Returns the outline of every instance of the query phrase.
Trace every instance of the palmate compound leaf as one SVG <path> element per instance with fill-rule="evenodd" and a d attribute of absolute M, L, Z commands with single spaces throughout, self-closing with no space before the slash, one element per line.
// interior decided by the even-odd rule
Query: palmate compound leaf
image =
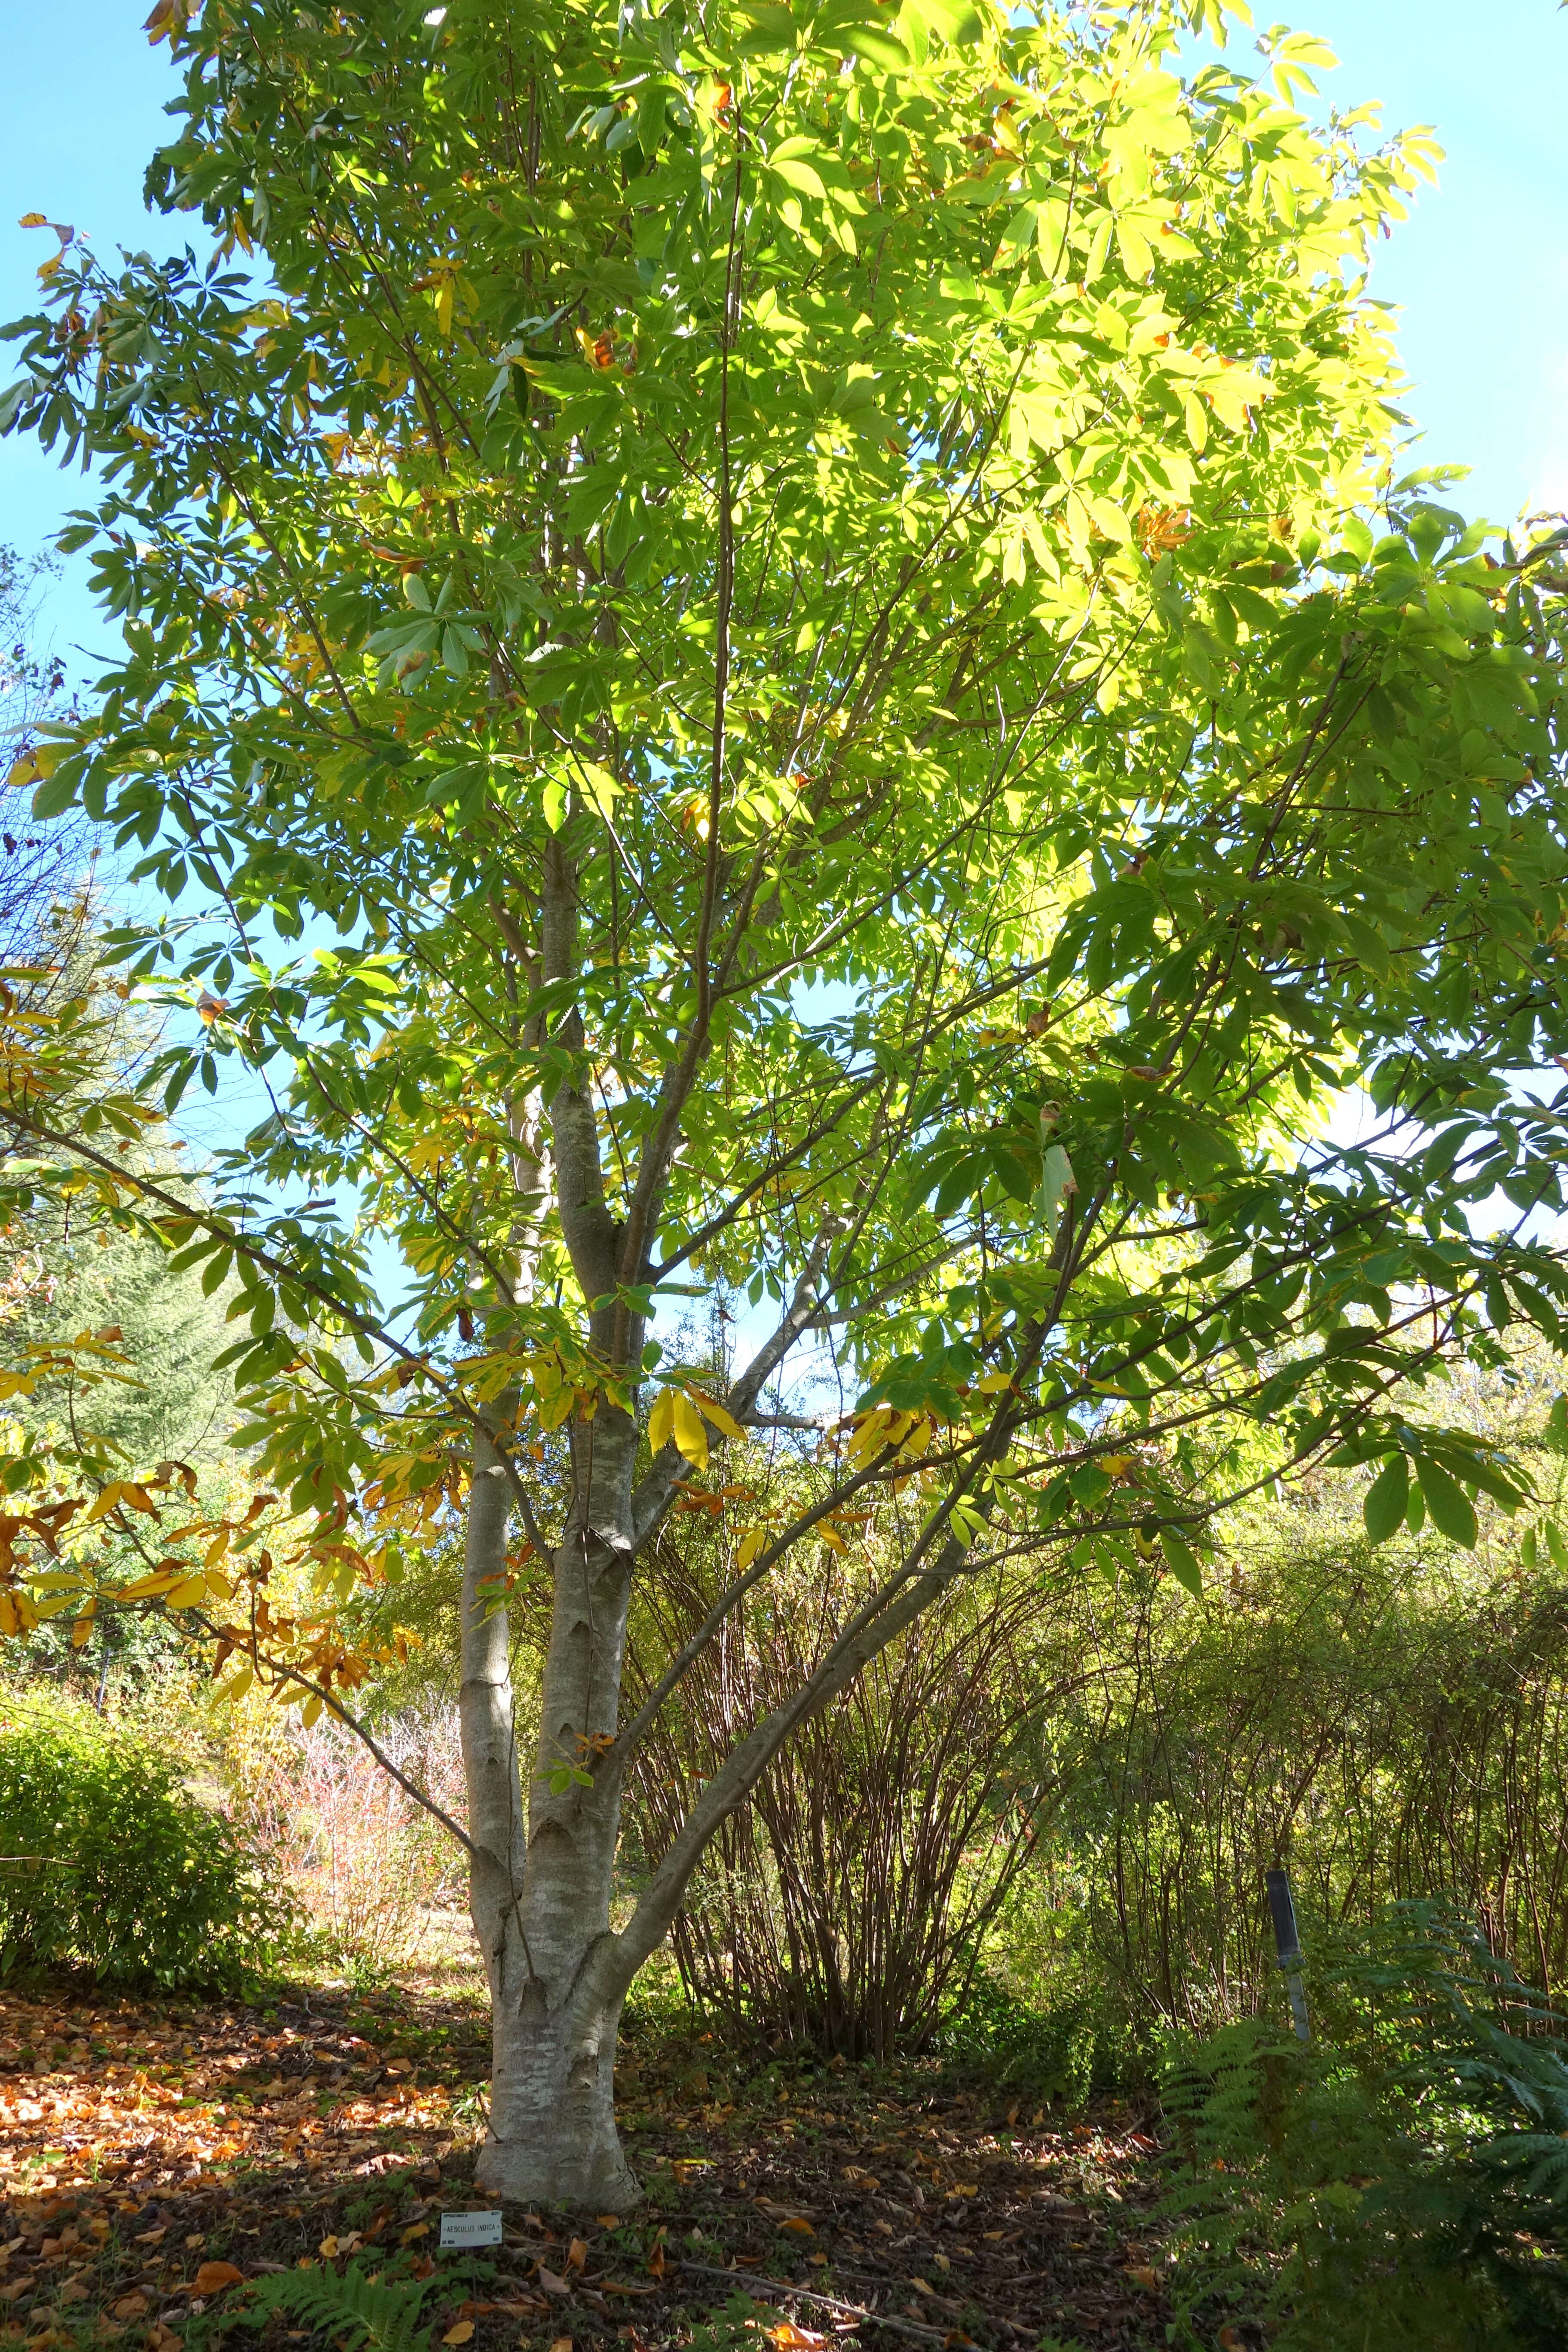
<path fill-rule="evenodd" d="M 1404 1524 L 1408 1500 L 1408 1465 L 1403 1453 L 1391 1455 L 1363 1498 L 1363 1514 L 1368 1535 L 1373 1544 L 1382 1544 Z"/>

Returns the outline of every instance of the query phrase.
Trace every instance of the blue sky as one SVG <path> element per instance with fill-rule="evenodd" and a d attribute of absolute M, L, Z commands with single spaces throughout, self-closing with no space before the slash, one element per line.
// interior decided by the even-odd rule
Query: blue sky
<path fill-rule="evenodd" d="M 1568 176 L 1563 168 L 1563 123 L 1568 121 L 1568 15 L 1544 0 L 1300 0 L 1289 21 L 1326 37 L 1342 62 L 1324 81 L 1325 94 L 1344 107 L 1379 97 L 1389 126 L 1432 123 L 1448 152 L 1438 191 L 1423 193 L 1413 217 L 1379 257 L 1373 290 L 1403 307 L 1402 348 L 1415 385 L 1409 405 L 1427 431 L 1423 458 L 1469 464 L 1473 478 L 1459 502 L 1502 520 L 1527 506 L 1568 506 Z M 151 48 L 141 28 L 147 0 L 54 0 L 45 8 L 10 0 L 3 14 L 7 88 L 0 140 L 0 313 L 11 319 L 32 305 L 37 265 L 55 248 L 47 234 L 15 226 L 28 210 L 90 230 L 107 257 L 117 241 L 160 249 L 180 242 L 176 227 L 145 216 L 139 198 L 144 163 L 164 130 L 162 108 L 176 89 L 165 47 Z M 0 538 L 25 551 L 40 546 L 83 487 L 23 444 L 0 442 Z M 61 647 L 109 648 L 76 580 L 68 576 L 51 598 L 49 626 Z"/>

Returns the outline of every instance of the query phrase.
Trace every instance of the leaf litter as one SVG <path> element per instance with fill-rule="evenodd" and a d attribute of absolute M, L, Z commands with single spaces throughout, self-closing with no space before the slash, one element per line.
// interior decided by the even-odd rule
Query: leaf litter
<path fill-rule="evenodd" d="M 312 1990 L 257 2004 L 131 1996 L 71 1985 L 0 1996 L 0 2345 L 52 2352 L 121 2344 L 131 2352 L 212 2352 L 247 2315 L 266 2348 L 327 2337 L 248 2306 L 261 2282 L 303 2267 L 425 2283 L 422 2342 L 479 2351 L 588 2352 L 596 2344 L 654 2352 L 699 2341 L 805 2352 L 848 2339 L 1001 2351 L 1044 2336 L 1104 2352 L 1155 2352 L 1168 2322 L 1153 2141 L 1127 2108 L 1106 2105 L 1072 2123 L 951 2086 L 933 2067 L 726 2076 L 713 2051 L 666 2032 L 627 2037 L 622 2128 L 648 2200 L 635 2217 L 554 2215 L 507 2207 L 504 2243 L 480 2257 L 437 2248 L 439 2211 L 485 2202 L 471 2184 L 489 2051 L 483 2014 L 468 1998 Z"/>

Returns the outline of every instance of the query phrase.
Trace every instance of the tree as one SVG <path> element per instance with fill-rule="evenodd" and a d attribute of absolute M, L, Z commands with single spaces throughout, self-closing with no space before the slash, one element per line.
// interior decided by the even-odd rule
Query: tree
<path fill-rule="evenodd" d="M 1517 1506 L 1529 1483 L 1505 1455 L 1419 1412 L 1422 1380 L 1524 1314 L 1562 1342 L 1562 1106 L 1514 1080 L 1568 1045 L 1558 982 L 1564 872 L 1554 541 L 1488 552 L 1418 474 L 1394 482 L 1397 373 L 1363 268 L 1426 158 L 1419 140 L 1363 153 L 1351 119 L 1315 132 L 1297 108 L 1315 45 L 1271 37 L 1256 84 L 1216 64 L 1178 79 L 1184 12 L 1160 2 L 1022 21 L 962 0 L 671 10 L 245 0 L 159 1 L 187 79 L 153 192 L 212 231 L 208 253 L 106 271 L 63 232 L 0 422 L 105 466 L 105 497 L 70 528 L 128 644 L 84 722 L 37 755 L 39 811 L 85 806 L 174 904 L 111 950 L 177 1022 L 161 1070 L 168 1105 L 226 1064 L 250 1075 L 263 1115 L 204 1206 L 69 1113 L 68 1040 L 15 1044 L 5 1114 L 22 1149 L 71 1150 L 103 1205 L 235 1286 L 241 1434 L 339 1584 L 339 1613 L 279 1631 L 255 1552 L 229 1555 L 239 1603 L 215 1611 L 186 1551 L 163 1582 L 225 1671 L 340 1712 L 395 1628 L 397 1577 L 430 1535 L 463 1517 L 462 1700 L 472 1906 L 493 1994 L 496 2073 L 479 2181 L 513 2197 L 632 2200 L 611 2099 L 617 2016 L 705 1846 L 794 1730 L 978 1562 L 1115 1577 L 1152 1559 L 1195 1591 L 1215 1510 L 1326 1460 L 1384 1460 L 1368 1502 L 1375 1534 L 1408 1515 L 1469 1541 L 1477 1490 Z M 619 1926 L 611 1877 L 627 1767 L 703 1643 L 804 1555 L 824 1578 L 870 1523 L 882 1571 L 806 1677 L 735 1738 Z M 634 1714 L 619 1696 L 627 1607 L 657 1537 L 726 1542 L 728 1586 Z M 552 1610 L 536 1757 L 519 1762 L 506 1596 L 542 1577 Z M 723 1308 L 732 1361 L 682 1361 L 658 1303 L 694 1288 Z M 407 1317 L 384 1312 L 366 1270 L 370 1233 L 395 1235 L 414 1279 Z M 800 1363 L 844 1385 L 847 1409 L 823 1432 Z M 1352 1142 L 1332 1107 L 1360 1087 L 1373 1108 Z"/>
<path fill-rule="evenodd" d="M 0 740 L 7 745 L 11 761 L 32 747 L 39 727 L 66 715 L 66 676 L 59 658 L 37 652 L 34 634 L 42 583 L 49 567 L 42 559 L 24 560 L 11 548 L 0 546 Z M 33 828 L 13 819 L 0 832 L 0 959 L 8 964 L 25 961 L 37 952 L 42 930 L 60 894 L 79 887 L 87 855 L 86 828 L 78 811 L 74 822 L 57 821 Z"/>

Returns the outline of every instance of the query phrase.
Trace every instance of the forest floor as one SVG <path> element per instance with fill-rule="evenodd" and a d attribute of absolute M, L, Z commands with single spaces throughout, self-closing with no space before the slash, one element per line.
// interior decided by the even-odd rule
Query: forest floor
<path fill-rule="evenodd" d="M 146 2000 L 61 1982 L 0 1997 L 0 2345 L 210 2352 L 288 2271 L 359 2268 L 425 2285 L 419 2324 L 429 2347 L 589 2352 L 591 2347 L 797 2352 L 851 2335 L 869 2345 L 1149 2352 L 1167 2342 L 1154 2143 L 1129 2110 L 1110 2106 L 1068 2123 L 955 2086 L 933 2068 L 742 2076 L 709 2046 L 647 2029 L 628 2034 L 616 2080 L 626 2140 L 648 2202 L 631 2222 L 506 2210 L 504 2244 L 479 2255 L 438 2251 L 440 2212 L 483 2208 L 470 2183 L 487 2064 L 485 2018 L 471 1989 L 305 1990 L 258 2005 L 172 1997 Z M 297 2308 L 266 2321 L 265 2345 L 303 2344 L 322 2329 Z"/>

